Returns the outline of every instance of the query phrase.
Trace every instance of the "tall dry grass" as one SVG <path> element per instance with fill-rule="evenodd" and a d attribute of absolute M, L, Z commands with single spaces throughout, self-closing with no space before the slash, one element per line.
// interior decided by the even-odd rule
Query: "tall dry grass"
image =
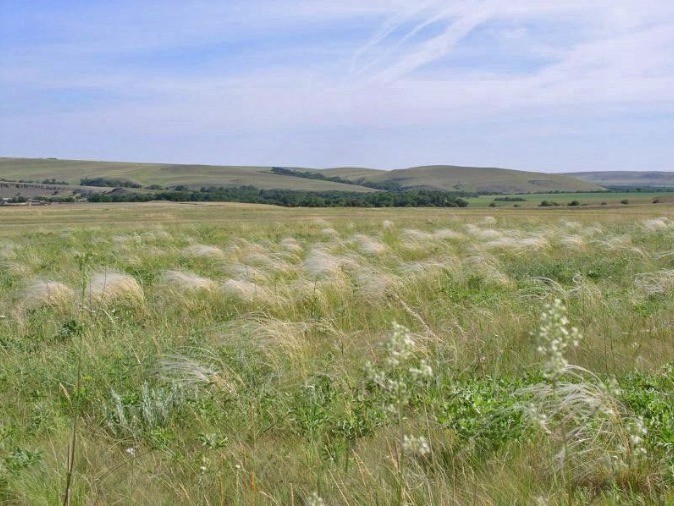
<path fill-rule="evenodd" d="M 410 210 L 355 210 L 347 216 L 340 211 L 238 209 L 222 215 L 195 205 L 164 212 L 162 228 L 141 205 L 137 212 L 147 220 L 122 225 L 101 214 L 98 228 L 81 223 L 45 235 L 0 228 L 0 495 L 4 502 L 21 504 L 62 503 L 73 417 L 78 414 L 76 459 L 72 470 L 71 503 L 299 504 L 322 500 L 327 504 L 446 504 L 577 503 L 671 503 L 667 435 L 672 383 L 674 286 L 668 279 L 674 247 L 669 207 L 631 209 L 619 216 L 587 210 L 486 214 L 481 211 Z M 585 339 L 566 350 L 563 371 L 554 384 L 544 373 L 545 359 L 538 350 L 541 311 L 558 298 Z M 399 339 L 389 348 L 392 321 L 407 328 L 415 345 Z"/>

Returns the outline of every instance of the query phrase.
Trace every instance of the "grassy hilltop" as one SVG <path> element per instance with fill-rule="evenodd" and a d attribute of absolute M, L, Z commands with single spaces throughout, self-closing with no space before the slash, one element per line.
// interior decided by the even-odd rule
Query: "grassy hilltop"
<path fill-rule="evenodd" d="M 53 178 L 73 184 L 79 183 L 82 178 L 94 178 L 99 177 L 129 181 L 143 186 L 158 185 L 165 187 L 183 185 L 193 188 L 199 188 L 203 186 L 216 186 L 235 187 L 249 185 L 264 189 L 278 189 L 320 191 L 374 191 L 360 186 L 276 175 L 271 172 L 271 167 L 252 167 L 160 164 L 69 160 L 0 158 L 0 180 L 40 180 Z"/>
<path fill-rule="evenodd" d="M 394 182 L 405 188 L 424 188 L 451 191 L 518 193 L 561 191 L 573 192 L 578 191 L 596 191 L 602 189 L 598 185 L 567 176 L 496 168 L 437 165 L 416 167 L 386 171 L 378 171 L 370 169 L 328 169 L 321 172 L 340 176 L 357 181 L 365 181 L 378 183 L 387 182 Z"/>
<path fill-rule="evenodd" d="M 182 185 L 197 188 L 204 186 L 237 186 L 250 185 L 262 189 L 278 189 L 320 191 L 356 191 L 367 192 L 375 190 L 360 185 L 275 174 L 270 167 L 249 167 L 110 162 L 44 159 L 0 158 L 0 180 L 40 180 L 53 178 L 76 185 L 83 178 L 101 177 L 129 181 L 144 186 L 159 185 L 164 187 Z M 560 191 L 594 191 L 602 189 L 598 185 L 566 176 L 493 168 L 442 166 L 427 166 L 388 171 L 360 168 L 310 169 L 297 169 L 303 171 L 312 171 L 329 176 L 335 176 L 358 183 L 366 182 L 377 183 L 393 182 L 402 188 L 427 189 L 453 191 L 518 193 Z"/>

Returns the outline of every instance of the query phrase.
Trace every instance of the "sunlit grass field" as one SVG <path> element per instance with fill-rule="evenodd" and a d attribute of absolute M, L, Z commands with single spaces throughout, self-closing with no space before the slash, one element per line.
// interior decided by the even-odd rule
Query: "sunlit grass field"
<path fill-rule="evenodd" d="M 674 208 L 668 204 L 579 209 L 293 209 L 231 204 L 111 204 L 0 209 L 0 504 L 62 504 L 67 493 L 72 504 L 477 504 L 672 503 L 674 496 Z"/>
<path fill-rule="evenodd" d="M 666 192 L 646 192 L 605 192 L 583 193 L 574 192 L 568 193 L 551 193 L 507 195 L 484 195 L 467 199 L 470 207 L 486 207 L 493 203 L 497 207 L 537 207 L 544 201 L 553 202 L 563 206 L 575 201 L 581 206 L 598 206 L 602 205 L 613 206 L 626 205 L 622 202 L 627 199 L 627 205 L 640 204 L 652 204 L 655 198 L 663 203 L 671 203 L 674 199 L 674 194 Z M 524 199 L 520 201 L 505 201 L 494 200 L 503 197 Z"/>

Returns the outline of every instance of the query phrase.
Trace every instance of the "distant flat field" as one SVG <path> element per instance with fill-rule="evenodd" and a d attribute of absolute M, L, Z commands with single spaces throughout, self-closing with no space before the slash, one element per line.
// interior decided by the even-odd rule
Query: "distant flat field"
<path fill-rule="evenodd" d="M 650 204 L 656 198 L 664 202 L 674 202 L 674 193 L 662 192 L 645 192 L 641 193 L 631 192 L 601 193 L 577 193 L 559 193 L 555 194 L 543 193 L 539 194 L 503 195 L 485 195 L 474 198 L 468 198 L 470 207 L 485 207 L 492 203 L 499 207 L 513 207 L 517 205 L 524 207 L 537 207 L 545 200 L 563 205 L 577 200 L 581 205 L 600 205 L 604 202 L 608 205 L 620 205 L 622 200 L 628 200 L 629 204 Z M 525 201 L 498 201 L 494 199 L 505 197 L 510 198 L 521 198 Z"/>
<path fill-rule="evenodd" d="M 319 220 L 336 220 L 343 223 L 354 222 L 381 223 L 385 220 L 390 220 L 402 227 L 424 220 L 439 224 L 492 216 L 512 222 L 514 227 L 523 220 L 529 223 L 548 222 L 553 214 L 555 218 L 582 221 L 628 222 L 648 218 L 655 215 L 674 217 L 674 204 L 593 207 L 589 209 L 564 207 L 543 209 L 535 207 L 493 209 L 489 208 L 313 208 L 291 208 L 254 204 L 226 203 L 173 203 L 158 202 L 154 203 L 86 204 L 57 204 L 49 206 L 18 207 L 0 207 L 0 236 L 20 234 L 26 231 L 36 232 L 75 227 L 106 227 L 130 230 L 144 228 L 148 226 L 193 225 L 217 225 L 221 223 L 240 222 L 243 227 L 276 226 L 291 222 L 305 222 L 309 225 Z"/>
<path fill-rule="evenodd" d="M 567 173 L 566 175 L 603 186 L 618 186 L 636 188 L 653 188 L 674 187 L 674 172 L 650 171 L 598 171 L 596 172 L 587 172 Z"/>

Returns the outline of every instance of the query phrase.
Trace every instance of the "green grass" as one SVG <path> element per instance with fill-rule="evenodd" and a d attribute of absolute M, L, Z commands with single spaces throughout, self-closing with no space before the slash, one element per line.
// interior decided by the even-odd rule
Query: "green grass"
<path fill-rule="evenodd" d="M 328 504 L 502 504 L 528 503 L 665 504 L 674 502 L 674 403 L 670 402 L 674 383 L 674 263 L 674 206 L 667 204 L 584 209 L 288 209 L 250 205 L 152 203 L 0 208 L 0 470 L 0 502 L 11 504 L 61 504 L 66 486 L 66 456 L 77 419 L 71 504 L 309 504 L 314 493 Z M 569 320 L 584 336 L 578 348 L 566 350 L 567 360 L 594 373 L 544 378 L 546 356 L 538 352 L 542 311 L 556 298 L 567 304 Z M 394 321 L 409 328 L 413 343 L 390 339 Z M 572 408 L 552 411 L 569 391 L 582 394 Z M 548 417 L 544 430 L 530 417 L 533 404 Z M 429 444 L 400 450 L 405 437 L 425 438 Z M 634 439 L 639 416 L 648 431 L 641 442 Z M 554 456 L 566 446 L 570 464 L 560 466 Z M 566 434 L 588 435 L 575 441 Z M 419 374 L 427 364 L 433 374 Z"/>
<path fill-rule="evenodd" d="M 246 167 L 166 164 L 110 162 L 40 159 L 0 158 L 0 177 L 9 180 L 40 180 L 53 178 L 74 184 L 78 184 L 82 178 L 105 177 L 105 178 L 126 180 L 146 186 L 159 185 L 164 187 L 182 185 L 197 189 L 203 186 L 216 186 L 235 187 L 250 185 L 262 189 L 278 189 L 320 191 L 356 191 L 369 192 L 373 190 L 361 186 L 277 175 L 272 173 L 270 167 Z"/>
<path fill-rule="evenodd" d="M 155 184 L 163 186 L 187 185 L 193 188 L 205 186 L 235 186 L 250 185 L 263 189 L 287 189 L 325 191 L 331 190 L 350 191 L 374 191 L 361 186 L 280 175 L 271 172 L 271 167 L 248 167 L 107 162 L 43 159 L 0 158 L 0 177 L 9 180 L 39 180 L 54 178 L 76 184 L 84 177 L 99 177 L 128 180 L 146 186 Z M 443 166 L 430 166 L 388 171 L 358 168 L 326 169 L 325 175 L 339 176 L 356 181 L 362 180 L 380 183 L 394 181 L 404 188 L 421 188 L 452 191 L 466 191 L 471 192 L 492 191 L 508 193 L 517 193 L 537 191 L 590 191 L 600 189 L 597 185 L 566 176 L 492 168 Z"/>
<path fill-rule="evenodd" d="M 520 193 L 540 191 L 589 191 L 602 189 L 597 185 L 566 176 L 513 170 L 477 167 L 437 166 L 425 166 L 398 170 L 366 176 L 367 180 L 376 182 L 393 181 L 404 187 L 421 187 L 451 191 L 459 191 L 477 192 L 490 191 L 506 193 Z"/>
<path fill-rule="evenodd" d="M 486 207 L 493 203 L 497 207 L 537 207 L 545 200 L 563 205 L 576 201 L 583 205 L 597 206 L 603 203 L 608 206 L 625 205 L 620 202 L 627 199 L 629 204 L 652 204 L 654 199 L 658 199 L 664 202 L 671 202 L 672 194 L 660 192 L 630 192 L 590 193 L 575 192 L 571 193 L 546 193 L 514 194 L 508 196 L 525 199 L 522 201 L 496 201 L 501 195 L 485 195 L 474 198 L 467 198 L 471 207 Z"/>
<path fill-rule="evenodd" d="M 335 176 L 356 181 L 363 179 L 367 179 L 370 176 L 380 175 L 386 171 L 378 169 L 355 167 L 337 167 L 339 168 L 317 169 L 311 169 L 314 170 L 319 170 L 327 176 Z"/>
<path fill-rule="evenodd" d="M 599 171 L 597 172 L 589 172 L 567 173 L 568 176 L 575 177 L 599 185 L 620 186 L 648 188 L 657 188 L 674 187 L 674 172 L 642 171 Z"/>

